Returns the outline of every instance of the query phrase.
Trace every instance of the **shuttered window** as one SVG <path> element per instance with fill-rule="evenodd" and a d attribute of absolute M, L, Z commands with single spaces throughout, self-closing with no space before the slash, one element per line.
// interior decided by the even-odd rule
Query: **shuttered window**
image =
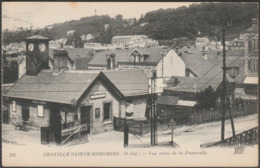
<path fill-rule="evenodd" d="M 15 112 L 16 112 L 16 101 L 13 101 L 12 104 L 12 111 Z"/>
<path fill-rule="evenodd" d="M 43 117 L 43 105 L 39 105 L 37 106 L 38 112 L 37 110 L 38 116 L 39 117 Z"/>

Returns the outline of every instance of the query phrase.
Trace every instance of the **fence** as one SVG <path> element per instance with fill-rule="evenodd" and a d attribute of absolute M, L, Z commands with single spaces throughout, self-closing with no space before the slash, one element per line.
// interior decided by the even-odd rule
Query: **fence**
<path fill-rule="evenodd" d="M 137 135 L 142 135 L 150 132 L 151 130 L 151 126 L 150 121 L 149 119 L 145 120 L 127 119 L 126 121 L 125 118 L 120 118 L 114 117 L 113 121 L 114 123 L 114 130 L 119 131 L 123 131 L 124 129 L 125 121 L 129 128 L 129 133 Z M 161 120 L 158 120 L 156 121 L 157 125 L 157 130 L 163 130 L 168 129 L 168 121 L 166 124 L 165 122 Z"/>
<path fill-rule="evenodd" d="M 258 127 L 253 127 L 255 128 L 250 129 L 239 134 L 234 137 L 232 137 L 225 139 L 225 140 L 213 143 L 201 145 L 201 147 L 206 147 L 206 148 L 210 147 L 223 146 L 228 146 L 245 145 L 253 145 L 258 144 Z"/>
<path fill-rule="evenodd" d="M 120 118 L 114 117 L 114 129 L 118 131 L 123 131 L 124 129 L 125 124 L 127 124 L 129 128 L 129 132 L 133 134 L 140 135 L 142 135 L 148 133 L 150 130 L 150 121 L 148 120 L 138 120 L 130 119 Z"/>
<path fill-rule="evenodd" d="M 221 108 L 220 110 L 216 110 L 198 111 L 193 111 L 189 116 L 189 124 L 191 125 L 195 124 L 199 124 L 208 122 L 217 121 L 221 120 L 222 114 Z M 233 117 L 237 117 L 257 113 L 257 109 L 256 105 L 247 105 L 246 110 L 244 109 L 237 109 L 231 108 Z M 228 119 L 230 118 L 230 115 L 228 109 L 226 111 L 225 118 Z"/>

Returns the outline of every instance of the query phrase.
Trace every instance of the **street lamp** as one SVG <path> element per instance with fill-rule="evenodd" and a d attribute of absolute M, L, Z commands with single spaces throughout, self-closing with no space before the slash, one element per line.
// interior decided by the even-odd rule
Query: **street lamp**
<path fill-rule="evenodd" d="M 173 131 L 176 127 L 176 122 L 172 119 L 174 118 L 172 118 L 169 123 L 168 126 L 171 127 L 171 136 L 172 134 L 171 139 L 171 146 L 173 146 Z"/>

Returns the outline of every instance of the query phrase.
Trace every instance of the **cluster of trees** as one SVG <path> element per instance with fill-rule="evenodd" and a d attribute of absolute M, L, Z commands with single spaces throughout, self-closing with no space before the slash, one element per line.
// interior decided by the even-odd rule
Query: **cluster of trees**
<path fill-rule="evenodd" d="M 197 103 L 198 101 L 197 107 L 203 109 L 207 109 L 214 108 L 216 105 L 216 99 L 217 97 L 215 93 L 213 88 L 210 86 L 206 88 L 204 88 L 206 89 L 200 92 L 196 95 Z"/>
<path fill-rule="evenodd" d="M 7 61 L 7 60 L 4 56 L 3 58 L 3 83 L 13 83 L 18 80 L 18 69 L 19 67 L 17 61 Z"/>
<path fill-rule="evenodd" d="M 67 31 L 71 30 L 75 30 L 76 35 L 71 38 L 68 43 L 79 43 L 78 46 L 81 46 L 79 36 L 83 34 L 91 34 L 95 37 L 93 41 L 103 43 L 110 43 L 113 36 L 118 35 L 124 35 L 143 34 L 147 35 L 151 38 L 158 40 L 170 40 L 175 38 L 184 37 L 188 38 L 189 40 L 193 40 L 198 36 L 207 36 L 213 39 L 219 40 L 221 36 L 219 31 L 224 27 L 226 28 L 227 40 L 239 35 L 239 33 L 250 27 L 252 18 L 257 17 L 258 8 L 256 3 L 239 2 L 232 3 L 222 2 L 224 3 L 208 3 L 194 4 L 188 7 L 182 7 L 175 9 L 168 9 L 164 10 L 162 9 L 155 11 L 149 12 L 144 16 L 139 19 L 134 19 L 134 23 L 130 23 L 120 15 L 117 15 L 114 19 L 106 15 L 86 17 L 80 19 L 52 25 L 53 27 L 49 29 L 45 28 L 40 30 L 40 34 L 44 35 L 52 39 L 57 39 L 63 37 L 67 37 Z M 11 32 L 5 31 L 3 34 L 3 40 L 5 44 L 12 42 L 18 42 L 33 33 L 29 30 L 26 30 L 18 32 Z"/>

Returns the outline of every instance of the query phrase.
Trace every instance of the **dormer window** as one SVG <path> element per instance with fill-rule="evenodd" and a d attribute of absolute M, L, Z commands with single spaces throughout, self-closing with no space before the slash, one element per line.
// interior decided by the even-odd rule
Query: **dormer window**
<path fill-rule="evenodd" d="M 177 79 L 179 78 L 175 78 L 173 82 L 173 87 L 179 86 L 178 85 L 179 82 L 181 82 Z"/>

